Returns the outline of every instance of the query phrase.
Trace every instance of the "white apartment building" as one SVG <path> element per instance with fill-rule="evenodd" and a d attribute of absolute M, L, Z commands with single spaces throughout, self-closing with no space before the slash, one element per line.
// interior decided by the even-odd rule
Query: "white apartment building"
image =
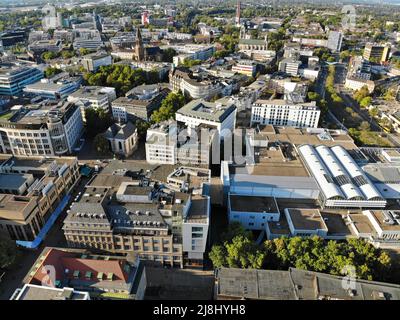
<path fill-rule="evenodd" d="M 308 127 L 312 127 L 317 128 L 321 112 L 315 101 L 306 103 L 295 103 L 284 100 L 279 100 L 257 100 L 252 107 L 251 118 L 251 125 L 258 124 L 265 125 L 269 124 L 279 126 Z"/>
<path fill-rule="evenodd" d="M 236 106 L 232 104 L 223 106 L 223 105 L 216 103 L 208 102 L 199 98 L 190 102 L 176 112 L 176 121 L 179 122 L 184 123 L 189 130 L 194 129 L 201 125 L 213 128 L 217 130 L 221 138 L 228 132 L 232 133 L 236 125 L 236 116 L 237 110 Z"/>
<path fill-rule="evenodd" d="M 95 53 L 89 54 L 84 56 L 81 61 L 84 68 L 88 71 L 95 71 L 101 66 L 107 66 L 112 64 L 112 57 L 106 53 L 101 53 L 97 52 Z"/>
<path fill-rule="evenodd" d="M 239 60 L 236 64 L 232 66 L 232 71 L 242 74 L 252 77 L 254 77 L 256 74 L 257 65 L 251 60 Z"/>
<path fill-rule="evenodd" d="M 190 205 L 189 209 L 185 215 L 182 225 L 182 238 L 183 252 L 187 255 L 186 259 L 190 265 L 201 265 L 204 258 L 208 237 L 211 201 L 209 196 L 197 195 L 192 195 L 190 199 Z"/>
<path fill-rule="evenodd" d="M 177 66 L 185 60 L 187 59 L 194 60 L 200 60 L 204 61 L 208 59 L 213 55 L 215 51 L 215 47 L 213 45 L 191 44 L 187 44 L 183 45 L 167 46 L 171 48 L 178 52 L 178 55 L 173 57 L 173 62 L 174 66 Z"/>
<path fill-rule="evenodd" d="M 155 164 L 172 164 L 172 165 L 176 163 L 176 153 L 175 151 L 176 147 L 177 127 L 175 126 L 169 125 L 169 123 L 158 124 L 152 127 L 147 130 L 146 143 L 145 147 L 146 151 L 146 159 L 148 163 Z"/>
<path fill-rule="evenodd" d="M 202 164 L 207 165 L 209 164 L 211 143 L 213 136 L 212 132 L 204 136 L 207 140 L 204 142 L 201 141 L 202 138 L 200 132 L 193 131 L 191 137 L 186 129 L 180 130 L 177 126 L 176 122 L 172 121 L 154 125 L 147 130 L 146 142 L 145 146 L 147 163 L 156 164 L 175 164 L 179 163 L 184 164 L 197 165 Z"/>
<path fill-rule="evenodd" d="M 116 93 L 115 88 L 111 87 L 89 86 L 85 86 L 74 92 L 69 95 L 67 100 L 76 103 L 80 105 L 83 121 L 85 121 L 85 111 L 87 108 L 102 109 L 108 113 L 110 109 L 111 102 L 116 99 Z"/>
<path fill-rule="evenodd" d="M 36 155 L 59 156 L 72 153 L 83 132 L 83 123 L 80 111 L 78 106 L 72 103 L 65 102 L 57 105 L 53 104 L 48 104 L 24 106 L 18 110 L 12 111 L 9 118 L 0 121 L 0 143 L 3 153 L 11 153 L 14 155 Z"/>
<path fill-rule="evenodd" d="M 345 87 L 354 91 L 355 91 L 359 90 L 365 86 L 367 87 L 369 92 L 371 93 L 373 92 L 375 88 L 375 84 L 374 81 L 370 80 L 367 80 L 359 78 L 351 77 L 347 77 L 345 81 Z"/>
<path fill-rule="evenodd" d="M 299 68 L 301 64 L 301 61 L 293 59 L 294 58 L 286 58 L 279 62 L 279 71 L 286 73 L 293 76 L 297 76 L 299 73 Z"/>

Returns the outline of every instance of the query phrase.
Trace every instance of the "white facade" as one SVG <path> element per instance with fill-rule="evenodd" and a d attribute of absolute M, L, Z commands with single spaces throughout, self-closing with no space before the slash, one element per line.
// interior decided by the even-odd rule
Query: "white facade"
<path fill-rule="evenodd" d="M 255 201 L 258 202 L 259 196 L 246 196 L 236 195 L 229 193 L 228 200 L 228 215 L 230 223 L 235 222 L 239 222 L 245 229 L 252 230 L 265 230 L 266 225 L 268 221 L 272 221 L 276 222 L 279 221 L 280 213 L 276 203 L 275 198 L 269 198 L 273 202 L 276 209 L 271 211 L 266 208 L 259 207 L 257 210 L 248 209 L 246 210 L 239 210 L 234 208 L 232 204 L 232 197 L 239 197 L 244 199 L 248 199 L 247 201 L 251 202 Z M 265 209 L 265 211 L 262 210 Z"/>
<path fill-rule="evenodd" d="M 314 80 L 316 80 L 318 78 L 319 74 L 319 69 L 305 68 L 299 70 L 299 74 L 303 77 L 307 79 Z"/>
<path fill-rule="evenodd" d="M 345 81 L 345 87 L 354 91 L 359 90 L 365 86 L 367 86 L 368 89 L 371 94 L 374 91 L 375 87 L 374 81 L 361 79 L 355 78 L 351 78 L 347 77 Z"/>
<path fill-rule="evenodd" d="M 321 112 L 315 102 L 295 104 L 292 104 L 283 100 L 257 100 L 252 107 L 251 118 L 251 124 L 260 124 L 265 125 L 269 124 L 276 125 L 300 127 L 318 127 L 318 124 Z"/>
<path fill-rule="evenodd" d="M 295 60 L 288 58 L 290 59 L 285 59 L 280 62 L 279 65 L 279 70 L 293 76 L 297 76 L 299 73 L 299 68 L 302 62 Z"/>
<path fill-rule="evenodd" d="M 88 55 L 83 57 L 82 62 L 83 67 L 87 70 L 90 71 L 95 71 L 101 66 L 107 66 L 112 64 L 112 59 L 111 55 L 103 54 L 99 55 L 95 54 L 91 55 Z"/>
<path fill-rule="evenodd" d="M 330 31 L 329 33 L 327 45 L 328 49 L 329 49 L 336 52 L 340 52 L 342 45 L 343 38 L 343 34 L 341 32 L 335 31 Z"/>
<path fill-rule="evenodd" d="M 204 201 L 205 203 L 206 211 L 201 219 L 197 219 L 193 216 L 192 218 L 190 215 L 190 208 L 188 215 L 184 220 L 182 224 L 182 238 L 183 252 L 187 252 L 187 258 L 190 260 L 196 260 L 200 261 L 204 259 L 204 254 L 206 250 L 207 241 L 208 237 L 209 225 L 209 219 L 211 202 L 209 196 L 193 196 L 193 198 L 190 205 L 191 205 L 193 201 Z"/>
<path fill-rule="evenodd" d="M 194 99 L 208 99 L 213 97 L 221 93 L 223 88 L 222 84 L 219 82 L 212 82 L 208 81 L 200 82 L 194 81 L 190 79 L 180 79 L 180 90 L 185 94 L 187 94 Z"/>
<path fill-rule="evenodd" d="M 68 96 L 67 101 L 76 103 L 80 103 L 82 117 L 85 122 L 85 108 L 103 109 L 105 112 L 109 112 L 110 105 L 112 101 L 116 99 L 116 93 L 115 88 L 111 87 L 96 87 L 91 86 L 87 87 L 83 87 L 76 91 L 72 93 Z"/>
<path fill-rule="evenodd" d="M 83 123 L 80 111 L 76 106 L 72 106 L 73 110 L 68 118 L 47 118 L 47 112 L 41 113 L 45 117 L 42 123 L 36 123 L 33 125 L 23 125 L 17 126 L 13 123 L 9 123 L 0 124 L 0 129 L 6 136 L 9 143 L 10 150 L 6 150 L 4 137 L 0 138 L 1 145 L 5 153 L 11 153 L 14 155 L 43 155 L 47 156 L 62 155 L 72 153 L 74 148 L 82 134 L 83 130 Z M 32 112 L 27 115 L 35 116 Z"/>
<path fill-rule="evenodd" d="M 255 76 L 256 72 L 256 64 L 251 60 L 240 60 L 233 66 L 232 67 L 232 71 L 242 74 L 252 77 Z"/>
<path fill-rule="evenodd" d="M 211 126 L 211 127 L 216 129 L 221 137 L 226 133 L 228 132 L 232 133 L 236 126 L 236 116 L 237 110 L 234 105 L 224 106 L 214 103 L 207 102 L 203 100 L 194 100 L 189 103 L 177 111 L 176 116 L 176 121 L 184 123 L 189 129 L 194 129 L 201 125 Z"/>

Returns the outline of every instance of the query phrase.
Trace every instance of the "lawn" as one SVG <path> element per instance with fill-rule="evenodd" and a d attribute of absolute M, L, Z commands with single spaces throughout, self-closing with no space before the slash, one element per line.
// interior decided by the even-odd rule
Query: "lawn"
<path fill-rule="evenodd" d="M 8 120 L 12 117 L 13 113 L 14 112 L 8 112 L 0 115 L 0 119 L 4 120 Z"/>

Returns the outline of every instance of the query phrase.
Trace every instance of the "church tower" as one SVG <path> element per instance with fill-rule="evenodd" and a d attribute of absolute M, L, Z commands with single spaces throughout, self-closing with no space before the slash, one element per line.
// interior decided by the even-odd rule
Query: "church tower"
<path fill-rule="evenodd" d="M 135 48 L 135 60 L 138 61 L 143 61 L 145 57 L 143 42 L 141 34 L 140 29 L 138 26 L 136 31 Z"/>
<path fill-rule="evenodd" d="M 238 0 L 237 3 L 236 16 L 235 20 L 236 26 L 240 26 L 241 14 L 241 5 L 240 0 Z"/>

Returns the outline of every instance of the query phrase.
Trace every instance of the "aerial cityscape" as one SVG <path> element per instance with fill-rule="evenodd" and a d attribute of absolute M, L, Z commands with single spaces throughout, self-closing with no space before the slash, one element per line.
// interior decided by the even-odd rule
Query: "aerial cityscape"
<path fill-rule="evenodd" d="M 166 301 L 303 300 L 400 300 L 400 1 L 332 1 L 218 0 L 60 0 L 0 0 L 0 300 L 137 300 Z M 187 316 L 196 311 L 203 316 L 222 314 L 244 316 L 246 305 L 231 305 L 218 309 L 204 303 L 204 310 L 191 310 L 187 307 L 158 306 L 152 309 L 153 315 Z"/>

